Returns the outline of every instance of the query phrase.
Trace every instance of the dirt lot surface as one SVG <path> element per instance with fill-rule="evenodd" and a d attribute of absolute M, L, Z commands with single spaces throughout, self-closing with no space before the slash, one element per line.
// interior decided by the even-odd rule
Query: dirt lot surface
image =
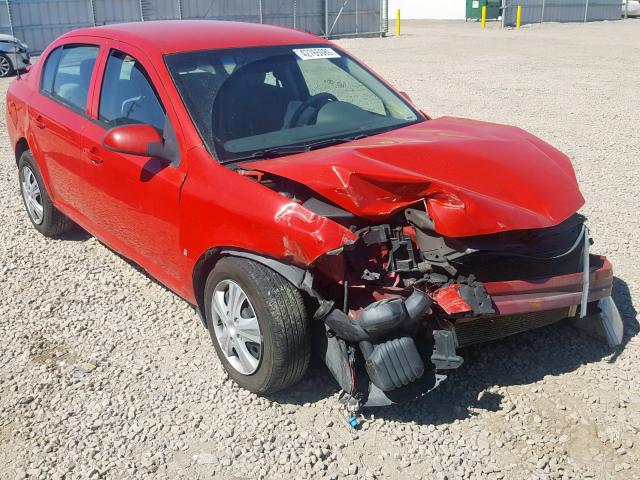
<path fill-rule="evenodd" d="M 581 25 L 546 25 L 505 31 L 492 24 L 483 33 L 477 23 L 405 22 L 402 38 L 356 39 L 339 42 L 412 97 L 431 116 L 454 115 L 519 125 L 553 144 L 572 156 L 587 204 L 584 208 L 595 242 L 594 251 L 610 256 L 616 271 L 614 296 L 625 319 L 625 346 L 615 352 L 562 323 L 500 342 L 463 351 L 466 362 L 433 395 L 408 405 L 366 412 L 364 426 L 355 439 L 341 423 L 345 416 L 337 407 L 337 390 L 323 369 L 316 365 L 297 387 L 267 399 L 239 390 L 224 374 L 208 338 L 192 308 L 86 234 L 78 233 L 58 241 L 45 240 L 30 226 L 20 198 L 14 156 L 4 134 L 1 138 L 0 200 L 0 478 L 217 478 L 221 479 L 288 478 L 460 478 L 523 479 L 546 478 L 640 478 L 640 342 L 637 313 L 640 291 L 640 133 L 640 20 Z M 1 110 L 9 80 L 0 81 Z"/>

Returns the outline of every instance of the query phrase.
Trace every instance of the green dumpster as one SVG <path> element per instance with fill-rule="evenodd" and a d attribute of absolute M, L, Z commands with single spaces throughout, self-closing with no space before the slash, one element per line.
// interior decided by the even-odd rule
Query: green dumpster
<path fill-rule="evenodd" d="M 500 16 L 500 12 L 501 0 L 466 0 L 466 19 L 481 20 L 482 10 L 483 5 L 487 7 L 487 20 L 496 19 Z"/>

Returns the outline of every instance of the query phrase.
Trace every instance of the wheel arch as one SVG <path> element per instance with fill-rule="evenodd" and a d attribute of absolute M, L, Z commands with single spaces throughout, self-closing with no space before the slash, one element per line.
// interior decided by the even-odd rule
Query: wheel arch
<path fill-rule="evenodd" d="M 27 140 L 25 137 L 20 137 L 16 143 L 15 150 L 14 148 L 15 153 L 15 157 L 16 165 L 17 165 L 20 159 L 20 158 L 25 151 L 31 150 Z"/>
<path fill-rule="evenodd" d="M 313 277 L 309 271 L 260 254 L 255 253 L 230 247 L 212 247 L 202 254 L 196 263 L 193 270 L 192 276 L 193 288 L 196 300 L 196 306 L 199 316 L 205 327 L 207 327 L 206 320 L 204 313 L 204 290 L 208 275 L 213 269 L 220 259 L 226 257 L 233 257 L 249 259 L 261 264 L 271 269 L 282 276 L 294 286 L 312 296 L 317 296 L 312 287 L 313 281 Z"/>

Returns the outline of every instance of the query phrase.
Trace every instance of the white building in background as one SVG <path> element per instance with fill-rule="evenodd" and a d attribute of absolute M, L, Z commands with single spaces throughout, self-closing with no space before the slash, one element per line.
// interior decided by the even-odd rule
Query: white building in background
<path fill-rule="evenodd" d="M 390 20 L 394 19 L 397 8 L 401 9 L 401 18 L 406 19 L 438 19 L 461 20 L 465 20 L 466 0 L 389 0 L 389 16 Z"/>

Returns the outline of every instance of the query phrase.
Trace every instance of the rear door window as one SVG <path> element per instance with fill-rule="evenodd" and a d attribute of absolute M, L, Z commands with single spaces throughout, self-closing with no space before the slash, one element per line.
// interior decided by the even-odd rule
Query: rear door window
<path fill-rule="evenodd" d="M 84 111 L 87 103 L 88 93 L 92 75 L 99 49 L 98 45 L 66 45 L 56 49 L 49 54 L 44 67 L 41 85 L 41 90 L 60 102 L 80 111 Z"/>
<path fill-rule="evenodd" d="M 103 78 L 99 109 L 99 119 L 110 127 L 128 124 L 145 124 L 152 125 L 160 131 L 164 129 L 166 113 L 147 73 L 139 61 L 124 52 L 113 50 L 109 55 Z"/>

